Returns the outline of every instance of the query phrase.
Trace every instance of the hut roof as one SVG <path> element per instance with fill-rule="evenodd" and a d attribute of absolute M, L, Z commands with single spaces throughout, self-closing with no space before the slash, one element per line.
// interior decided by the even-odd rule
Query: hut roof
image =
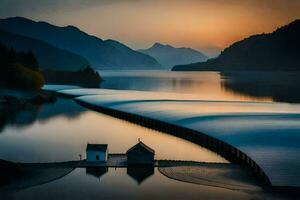
<path fill-rule="evenodd" d="M 140 140 L 139 142 L 128 150 L 127 150 L 126 154 L 130 153 L 131 151 L 137 148 L 141 147 L 145 149 L 150 152 L 150 153 L 155 154 L 155 151 L 151 148 L 142 142 Z"/>
<path fill-rule="evenodd" d="M 103 152 L 107 151 L 107 149 L 108 145 L 106 144 L 87 144 L 86 150 L 89 151 L 105 151 Z"/>

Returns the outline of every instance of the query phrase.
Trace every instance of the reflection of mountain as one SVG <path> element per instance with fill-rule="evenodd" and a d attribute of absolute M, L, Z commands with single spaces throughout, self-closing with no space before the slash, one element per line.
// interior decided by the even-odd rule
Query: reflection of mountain
<path fill-rule="evenodd" d="M 93 176 L 99 179 L 102 176 L 108 172 L 108 168 L 106 167 L 87 167 L 86 170 L 86 174 Z"/>
<path fill-rule="evenodd" d="M 298 103 L 300 102 L 300 91 L 299 78 L 300 72 L 222 72 L 221 74 L 224 79 L 222 86 L 226 89 L 238 93 L 255 97 L 271 97 L 275 101 L 281 102 Z"/>
<path fill-rule="evenodd" d="M 16 164 L 15 163 L 0 159 L 0 188 L 3 185 L 7 184 L 7 183 L 16 178 L 19 176 L 20 176 L 21 168 Z"/>
<path fill-rule="evenodd" d="M 59 97 L 55 103 L 48 104 L 44 104 L 39 106 L 35 105 L 17 105 L 13 104 L 9 105 L 0 105 L 0 132 L 4 127 L 8 125 L 12 125 L 20 128 L 28 126 L 38 120 L 41 121 L 46 121 L 54 117 L 61 116 L 72 119 L 78 117 L 81 113 L 85 111 L 85 109 L 77 104 L 73 101 L 69 99 L 60 98 Z"/>
<path fill-rule="evenodd" d="M 233 70 L 300 70 L 300 58 L 299 54 L 300 48 L 300 20 L 297 20 L 268 34 L 255 35 L 240 41 L 236 42 L 224 50 L 218 58 L 208 60 L 207 62 L 187 65 L 178 65 L 173 68 L 174 71 L 199 71 L 203 70 L 209 71 L 214 70 L 218 71 Z"/>
<path fill-rule="evenodd" d="M 21 174 L 8 183 L 0 187 L 0 195 L 2 195 L 1 193 L 8 195 L 8 191 L 11 192 L 19 190 L 22 190 L 36 186 L 52 182 L 53 181 L 60 179 L 65 176 L 72 172 L 74 168 L 47 167 L 39 166 L 33 166 L 27 165 L 29 166 L 22 166 L 21 170 Z"/>
<path fill-rule="evenodd" d="M 25 126 L 34 122 L 37 117 L 38 108 L 37 106 L 29 105 L 0 105 L 0 133 L 6 125 L 13 125 L 17 127 L 21 127 Z"/>
<path fill-rule="evenodd" d="M 159 76 L 153 77 L 145 75 L 142 76 L 134 77 L 127 77 L 117 76 L 109 77 L 105 77 L 105 81 L 101 83 L 101 88 L 108 89 L 115 89 L 124 90 L 122 89 L 130 90 L 153 91 L 184 91 L 184 92 L 188 91 L 194 87 L 198 87 L 202 82 L 201 80 L 198 80 L 190 78 L 165 77 L 157 77 Z"/>
<path fill-rule="evenodd" d="M 128 167 L 127 170 L 127 174 L 136 181 L 139 185 L 148 178 L 152 176 L 154 173 L 154 167 Z"/>
<path fill-rule="evenodd" d="M 71 99 L 65 98 L 57 98 L 57 100 L 55 103 L 51 104 L 46 104 L 41 106 L 39 111 L 38 113 L 37 120 L 46 121 L 53 117 L 62 116 L 70 119 L 78 117 L 81 113 L 86 111 L 86 109 L 76 103 Z"/>

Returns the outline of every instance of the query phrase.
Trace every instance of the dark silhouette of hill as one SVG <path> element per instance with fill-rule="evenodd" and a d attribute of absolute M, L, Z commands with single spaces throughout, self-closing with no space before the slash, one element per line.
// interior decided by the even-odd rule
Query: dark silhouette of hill
<path fill-rule="evenodd" d="M 39 69 L 47 69 L 64 70 L 73 71 L 82 69 L 88 65 L 89 65 L 88 61 L 84 58 L 80 56 L 75 54 L 58 48 L 45 42 L 35 39 L 4 31 L 0 29 L 0 42 L 9 48 L 12 47 L 17 51 L 25 52 L 30 51 L 35 55 L 37 60 L 39 64 Z"/>
<path fill-rule="evenodd" d="M 180 65 L 173 67 L 173 71 L 193 71 L 210 70 L 223 71 L 246 70 L 300 70 L 300 20 L 297 20 L 289 24 L 278 29 L 271 33 L 265 34 L 255 35 L 235 43 L 222 51 L 219 57 L 209 60 L 206 62 L 187 65 Z"/>
<path fill-rule="evenodd" d="M 176 48 L 170 45 L 164 45 L 159 43 L 155 43 L 151 48 L 139 50 L 141 52 L 145 54 L 149 55 L 153 57 L 161 64 L 165 67 L 170 68 L 174 66 L 175 65 L 188 64 L 198 62 L 202 62 L 207 61 L 208 57 L 204 54 L 203 53 L 190 48 L 183 48 L 185 47 L 180 48 Z"/>
<path fill-rule="evenodd" d="M 88 34 L 73 26 L 60 27 L 44 22 L 36 22 L 25 18 L 17 17 L 13 17 L 15 18 L 0 19 L 0 28 L 7 31 L 44 41 L 57 47 L 80 55 L 86 58 L 90 63 L 93 68 L 102 69 L 135 69 L 137 68 L 158 69 L 162 66 L 152 57 L 133 50 L 126 46 L 114 40 L 104 40 Z"/>
<path fill-rule="evenodd" d="M 45 79 L 45 82 L 49 84 L 54 84 L 69 85 L 69 84 L 73 85 L 77 85 L 85 87 L 92 87 L 99 88 L 100 84 L 102 80 L 98 72 L 94 71 L 91 67 L 87 66 L 86 68 L 78 71 L 65 71 L 47 70 L 43 70 L 42 73 Z"/>
<path fill-rule="evenodd" d="M 34 39 L 6 32 L 0 30 L 0 86 L 3 87 L 29 89 L 39 89 L 45 83 L 43 82 L 54 84 L 72 84 L 89 87 L 99 87 L 100 83 L 102 80 L 99 74 L 91 68 L 85 58 L 75 54 L 57 48 L 44 42 Z M 1 45 L 2 41 L 5 45 Z M 17 49 L 17 53 L 14 49 Z"/>

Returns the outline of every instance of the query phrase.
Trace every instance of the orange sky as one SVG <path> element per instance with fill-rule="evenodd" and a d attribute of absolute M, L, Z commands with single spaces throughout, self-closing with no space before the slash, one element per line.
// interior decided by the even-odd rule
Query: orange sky
<path fill-rule="evenodd" d="M 213 55 L 233 42 L 253 34 L 272 31 L 277 27 L 285 24 L 297 18 L 300 18 L 300 1 L 296 0 L 159 0 L 72 0 L 61 1 L 55 0 L 45 0 L 37 3 L 32 0 L 27 0 L 26 6 L 19 3 L 19 8 L 13 7 L 5 10 L 6 12 L 1 17 L 20 15 L 37 20 L 45 20 L 60 25 L 65 25 L 72 24 L 91 34 L 96 35 L 103 39 L 113 38 L 120 41 L 135 49 L 140 48 L 145 48 L 156 42 L 167 43 L 176 46 L 180 46 L 191 47 Z M 3 7 L 22 0 L 3 0 L 4 4 L 2 7 L 4 13 Z"/>

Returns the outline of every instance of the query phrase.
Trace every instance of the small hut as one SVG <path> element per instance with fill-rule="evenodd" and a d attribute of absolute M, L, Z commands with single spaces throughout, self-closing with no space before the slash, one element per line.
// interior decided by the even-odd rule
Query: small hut
<path fill-rule="evenodd" d="M 106 144 L 87 144 L 86 151 L 86 160 L 89 162 L 96 162 L 103 161 L 103 162 L 107 161 L 108 153 L 108 145 Z"/>
<path fill-rule="evenodd" d="M 130 165 L 154 165 L 154 159 L 155 151 L 151 148 L 142 142 L 140 140 L 137 144 L 132 147 L 126 152 L 127 160 L 127 164 Z"/>

